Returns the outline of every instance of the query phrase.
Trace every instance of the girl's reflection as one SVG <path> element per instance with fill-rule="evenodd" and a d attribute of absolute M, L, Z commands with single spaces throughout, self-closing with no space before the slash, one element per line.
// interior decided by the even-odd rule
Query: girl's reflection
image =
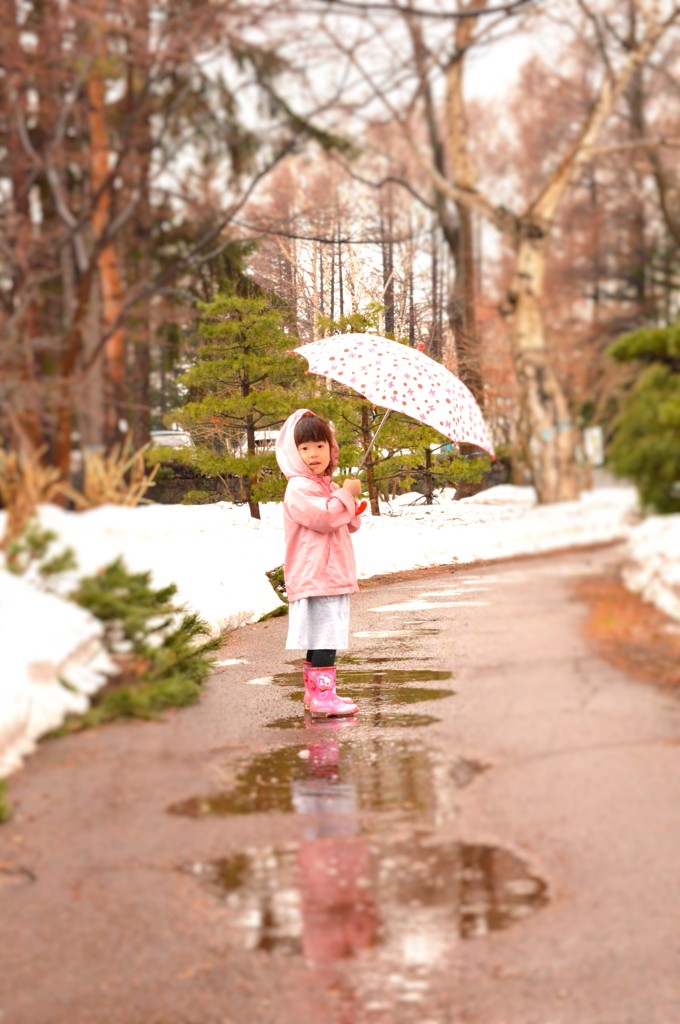
<path fill-rule="evenodd" d="M 356 719 L 343 718 L 314 721 L 306 718 L 305 725 L 311 732 L 305 776 L 293 783 L 293 804 L 297 812 L 306 817 L 304 836 L 297 854 L 302 918 L 302 950 L 305 957 L 315 961 L 328 961 L 350 957 L 358 950 L 372 945 L 376 942 L 377 912 L 371 893 L 370 852 L 365 839 L 359 833 L 356 792 L 353 783 L 341 781 L 339 775 L 340 735 L 358 724 Z"/>

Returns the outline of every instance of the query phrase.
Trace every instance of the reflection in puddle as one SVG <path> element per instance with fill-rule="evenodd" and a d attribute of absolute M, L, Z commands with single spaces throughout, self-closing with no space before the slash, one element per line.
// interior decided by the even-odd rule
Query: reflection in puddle
<path fill-rule="evenodd" d="M 440 719 L 431 715 L 403 712 L 386 712 L 382 714 L 376 724 L 372 715 L 368 721 L 371 726 L 378 724 L 384 728 L 408 728 L 428 726 L 437 723 Z M 299 714 L 281 718 L 267 724 L 267 728 L 286 730 L 302 730 L 304 723 Z M 365 712 L 358 720 L 357 724 L 361 726 L 367 724 Z"/>
<path fill-rule="evenodd" d="M 508 850 L 493 846 L 461 843 L 437 843 L 422 837 L 416 840 L 370 843 L 352 831 L 352 789 L 337 794 L 337 801 L 346 803 L 346 826 L 333 834 L 323 823 L 323 811 L 318 808 L 315 827 L 299 846 L 255 849 L 193 868 L 205 883 L 230 906 L 229 939 L 240 947 L 296 954 L 317 960 L 339 959 L 356 954 L 358 950 L 380 945 L 407 967 L 433 966 L 450 956 L 457 939 L 475 939 L 509 927 L 542 908 L 547 902 L 546 884 L 530 872 L 524 862 Z M 306 794 L 309 805 L 315 797 Z"/>
<path fill-rule="evenodd" d="M 237 814 L 274 810 L 298 814 L 300 841 L 289 845 L 248 848 L 225 858 L 192 864 L 189 869 L 226 909 L 219 919 L 223 939 L 238 948 L 329 963 L 352 958 L 352 988 L 360 1005 L 389 1010 L 393 998 L 412 1007 L 417 1016 L 436 991 L 435 972 L 449 971 L 457 942 L 508 927 L 540 909 L 547 901 L 546 885 L 514 853 L 495 846 L 437 840 L 431 829 L 448 816 L 457 788 L 469 784 L 485 765 L 436 753 L 420 742 L 396 740 L 362 729 L 356 719 L 331 719 L 321 722 L 303 719 L 308 743 L 275 749 L 242 761 L 230 790 L 186 801 L 169 809 L 184 815 Z M 363 811 L 397 812 L 398 832 L 386 831 L 394 819 L 372 819 L 373 831 L 366 834 Z"/>
<path fill-rule="evenodd" d="M 339 719 L 316 723 L 304 719 L 311 733 L 308 744 L 281 747 L 252 757 L 242 763 L 231 787 L 212 794 L 195 796 L 170 806 L 170 812 L 197 818 L 212 815 L 241 815 L 274 811 L 289 813 L 294 809 L 294 787 L 311 775 L 332 780 L 334 788 L 346 782 L 355 788 L 358 809 L 368 812 L 390 812 L 408 820 L 416 819 L 427 822 L 446 817 L 457 788 L 468 785 L 484 766 L 461 758 L 445 764 L 421 742 L 391 740 L 374 736 L 343 745 L 341 759 L 339 739 L 358 724 L 355 720 Z"/>
<path fill-rule="evenodd" d="M 431 669 L 396 669 L 380 668 L 359 670 L 355 669 L 344 669 L 340 663 L 338 674 L 338 687 L 343 688 L 367 684 L 376 690 L 385 686 L 390 687 L 399 683 L 404 684 L 450 680 L 452 675 L 451 671 Z M 276 674 L 272 679 L 277 685 L 286 686 L 300 686 L 301 674 L 297 672 Z"/>
<path fill-rule="evenodd" d="M 383 657 L 375 656 L 368 658 L 358 655 L 341 654 L 338 658 L 338 664 L 340 668 L 346 665 L 355 665 L 368 666 L 385 665 L 402 662 L 408 662 L 412 663 L 413 658 L 405 655 L 401 656 L 388 655 Z M 418 661 L 422 662 L 432 661 L 432 658 L 420 656 Z"/>
<path fill-rule="evenodd" d="M 385 686 L 381 682 L 376 685 L 357 685 L 349 679 L 348 674 L 344 674 L 338 685 L 338 690 L 342 695 L 360 702 L 359 712 L 360 718 L 374 722 L 375 718 L 367 719 L 368 715 L 374 715 L 381 711 L 386 711 L 395 706 L 442 699 L 453 695 L 454 691 L 438 688 L 428 688 L 404 686 Z M 301 689 L 289 695 L 292 701 L 302 703 L 303 693 Z"/>

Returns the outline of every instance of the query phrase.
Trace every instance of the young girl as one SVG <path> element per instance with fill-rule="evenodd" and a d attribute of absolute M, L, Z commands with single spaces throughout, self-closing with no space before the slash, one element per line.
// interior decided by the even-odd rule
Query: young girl
<path fill-rule="evenodd" d="M 330 479 L 338 461 L 338 447 L 329 423 L 306 409 L 299 409 L 285 421 L 276 443 L 277 462 L 288 480 L 284 501 L 284 523 L 285 545 L 284 574 L 289 606 L 289 626 L 286 649 L 306 649 L 308 655 L 303 663 L 304 703 L 314 717 L 331 717 L 354 715 L 358 709 L 355 703 L 336 694 L 335 651 L 347 648 L 349 635 L 349 595 L 358 590 L 355 561 L 350 534 L 361 526 L 356 501 L 362 488 L 359 479 L 345 479 L 341 488 Z"/>

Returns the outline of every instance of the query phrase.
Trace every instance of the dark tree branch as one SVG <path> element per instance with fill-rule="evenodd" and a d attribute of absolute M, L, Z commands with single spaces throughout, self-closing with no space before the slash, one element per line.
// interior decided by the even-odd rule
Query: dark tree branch
<path fill-rule="evenodd" d="M 509 16 L 521 8 L 537 3 L 537 0 L 514 0 L 508 3 L 489 8 L 481 12 L 467 10 L 448 12 L 429 10 L 421 8 L 388 3 L 361 2 L 361 0 L 321 0 L 325 7 L 335 9 L 339 8 L 364 12 L 379 12 L 396 13 L 440 20 L 459 20 L 479 17 L 480 15 L 501 14 Z"/>

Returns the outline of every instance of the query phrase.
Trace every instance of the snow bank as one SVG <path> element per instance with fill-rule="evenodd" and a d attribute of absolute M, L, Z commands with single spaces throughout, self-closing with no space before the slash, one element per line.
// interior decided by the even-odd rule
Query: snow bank
<path fill-rule="evenodd" d="M 60 547 L 72 547 L 76 554 L 78 570 L 61 577 L 60 592 L 68 594 L 79 577 L 95 573 L 120 556 L 129 570 L 137 572 L 150 570 L 153 585 L 160 587 L 174 583 L 178 589 L 176 600 L 202 616 L 216 634 L 256 621 L 281 603 L 264 573 L 281 562 L 271 531 L 249 517 L 247 508 L 221 503 L 207 506 L 174 506 L 152 505 L 133 508 L 105 506 L 81 513 L 68 512 L 52 505 L 40 507 L 39 523 L 58 535 Z"/>
<path fill-rule="evenodd" d="M 636 517 L 637 500 L 633 489 L 615 487 L 586 493 L 577 501 L 537 507 L 533 489 L 501 486 L 458 502 L 443 501 L 437 505 L 401 504 L 388 508 L 386 516 L 367 518 L 354 540 L 360 578 L 409 569 L 456 562 L 462 563 L 510 557 L 519 554 L 532 554 L 625 539 Z M 493 491 L 502 491 L 499 497 Z"/>
<path fill-rule="evenodd" d="M 88 696 L 106 682 L 106 672 L 114 670 L 100 642 L 102 631 L 101 623 L 78 606 L 50 594 L 43 593 L 8 572 L 0 572 L 0 618 L 2 628 L 3 681 L 0 690 L 0 778 L 10 773 L 34 747 L 37 738 L 59 725 L 69 713 L 82 713 L 89 705 Z"/>
<path fill-rule="evenodd" d="M 624 581 L 628 589 L 640 594 L 643 599 L 653 604 L 670 617 L 680 620 L 680 515 L 650 517 L 632 531 L 623 572 Z"/>

